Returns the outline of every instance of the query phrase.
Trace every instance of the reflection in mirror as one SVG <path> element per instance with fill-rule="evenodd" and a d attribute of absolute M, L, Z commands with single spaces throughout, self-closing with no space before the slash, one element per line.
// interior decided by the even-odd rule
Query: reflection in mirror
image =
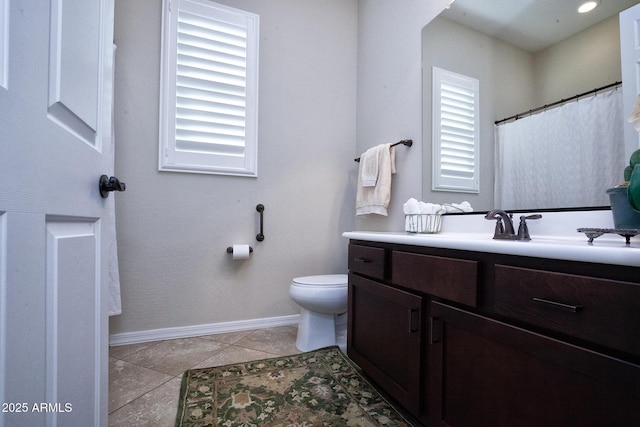
<path fill-rule="evenodd" d="M 525 209 L 553 207 L 564 208 L 609 205 L 609 199 L 606 190 L 623 181 L 622 172 L 625 166 L 624 137 L 622 106 L 622 90 L 613 89 L 584 97 L 523 118 L 502 123 L 495 127 L 495 171 L 494 206 L 507 206 L 511 209 Z"/>
<path fill-rule="evenodd" d="M 531 9 L 540 5 L 544 13 L 538 14 L 559 26 L 570 21 L 553 8 L 570 4 L 553 0 L 509 2 L 510 6 L 524 8 L 520 14 L 510 10 L 506 10 L 513 22 L 498 22 L 496 0 L 456 0 L 450 9 L 428 24 L 422 31 L 423 91 L 423 200 L 430 202 L 449 203 L 468 200 L 476 211 L 495 209 L 551 209 L 561 207 L 588 207 L 599 203 L 591 200 L 571 201 L 571 206 L 548 205 L 522 206 L 494 206 L 495 145 L 494 140 L 494 121 L 621 80 L 618 12 L 638 2 L 622 0 L 616 2 L 617 9 L 608 9 L 591 19 L 594 25 L 559 41 L 565 34 L 536 47 L 515 46 L 500 39 L 509 27 L 521 33 L 531 32 L 524 28 L 524 23 L 532 23 L 537 14 Z M 433 191 L 431 179 L 431 137 L 432 129 L 431 106 L 431 74 L 433 66 L 480 79 L 480 193 L 474 194 Z M 489 35 L 479 31 L 478 22 L 486 24 L 489 20 L 494 28 Z M 463 18 L 473 23 L 474 29 L 453 21 Z M 585 166 L 582 170 L 585 175 L 572 177 L 577 182 L 581 182 L 590 171 Z M 491 11 L 489 15 L 479 16 L 478 10 Z M 550 34 L 552 30 L 542 30 L 538 27 L 537 33 Z M 514 41 L 517 36 L 507 35 L 508 40 Z M 603 183 L 608 188 L 618 182 Z M 479 9 L 466 9 L 470 3 Z M 611 135 L 606 135 L 602 137 L 604 144 Z M 570 6 L 570 12 L 575 14 L 575 8 Z M 519 188 L 514 191 L 534 191 Z M 601 2 L 603 6 L 614 2 Z M 568 162 L 577 161 L 573 156 Z"/>

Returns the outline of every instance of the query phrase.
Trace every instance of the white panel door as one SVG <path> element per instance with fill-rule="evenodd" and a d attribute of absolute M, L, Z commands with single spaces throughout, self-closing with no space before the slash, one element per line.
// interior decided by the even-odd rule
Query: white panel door
<path fill-rule="evenodd" d="M 0 426 L 107 426 L 107 360 L 108 321 L 107 314 L 107 281 L 105 228 L 107 199 L 102 198 L 98 190 L 99 176 L 113 173 L 111 134 L 113 55 L 113 0 L 0 0 L 0 64 L 3 68 L 0 81 L 0 403 Z"/>
<path fill-rule="evenodd" d="M 640 133 L 636 131 L 632 124 L 627 122 L 626 120 L 634 109 L 636 102 L 640 102 L 637 95 L 640 95 L 640 3 L 620 13 L 619 17 L 620 27 L 621 57 L 622 76 L 623 86 L 623 113 L 625 118 L 624 131 L 626 158 L 629 158 L 632 152 L 640 148 Z"/>

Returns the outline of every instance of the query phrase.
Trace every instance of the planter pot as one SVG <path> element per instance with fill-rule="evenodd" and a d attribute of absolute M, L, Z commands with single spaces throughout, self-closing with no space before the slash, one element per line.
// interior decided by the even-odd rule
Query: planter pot
<path fill-rule="evenodd" d="M 640 212 L 634 209 L 629 202 L 627 195 L 627 187 L 619 187 L 617 188 L 611 188 L 606 191 L 609 196 L 611 208 L 613 216 L 614 225 L 616 229 L 640 229 Z"/>

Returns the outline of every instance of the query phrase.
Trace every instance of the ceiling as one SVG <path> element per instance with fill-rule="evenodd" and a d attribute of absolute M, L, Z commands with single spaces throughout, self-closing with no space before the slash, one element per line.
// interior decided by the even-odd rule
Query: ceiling
<path fill-rule="evenodd" d="M 536 52 L 571 36 L 638 3 L 638 0 L 601 0 L 601 4 L 592 12 L 584 14 L 577 13 L 577 7 L 585 0 L 455 0 L 449 9 L 444 11 L 441 16 L 466 26 L 503 40 L 513 45 L 532 52 Z"/>

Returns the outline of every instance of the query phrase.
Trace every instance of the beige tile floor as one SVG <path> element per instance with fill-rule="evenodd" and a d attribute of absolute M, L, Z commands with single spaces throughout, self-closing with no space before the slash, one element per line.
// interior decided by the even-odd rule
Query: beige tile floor
<path fill-rule="evenodd" d="M 154 342 L 111 347 L 109 357 L 109 427 L 132 426 L 140 427 L 149 426 L 157 427 L 174 426 L 182 374 L 188 369 L 223 365 L 299 353 L 295 345 L 297 326 L 280 327 Z"/>

